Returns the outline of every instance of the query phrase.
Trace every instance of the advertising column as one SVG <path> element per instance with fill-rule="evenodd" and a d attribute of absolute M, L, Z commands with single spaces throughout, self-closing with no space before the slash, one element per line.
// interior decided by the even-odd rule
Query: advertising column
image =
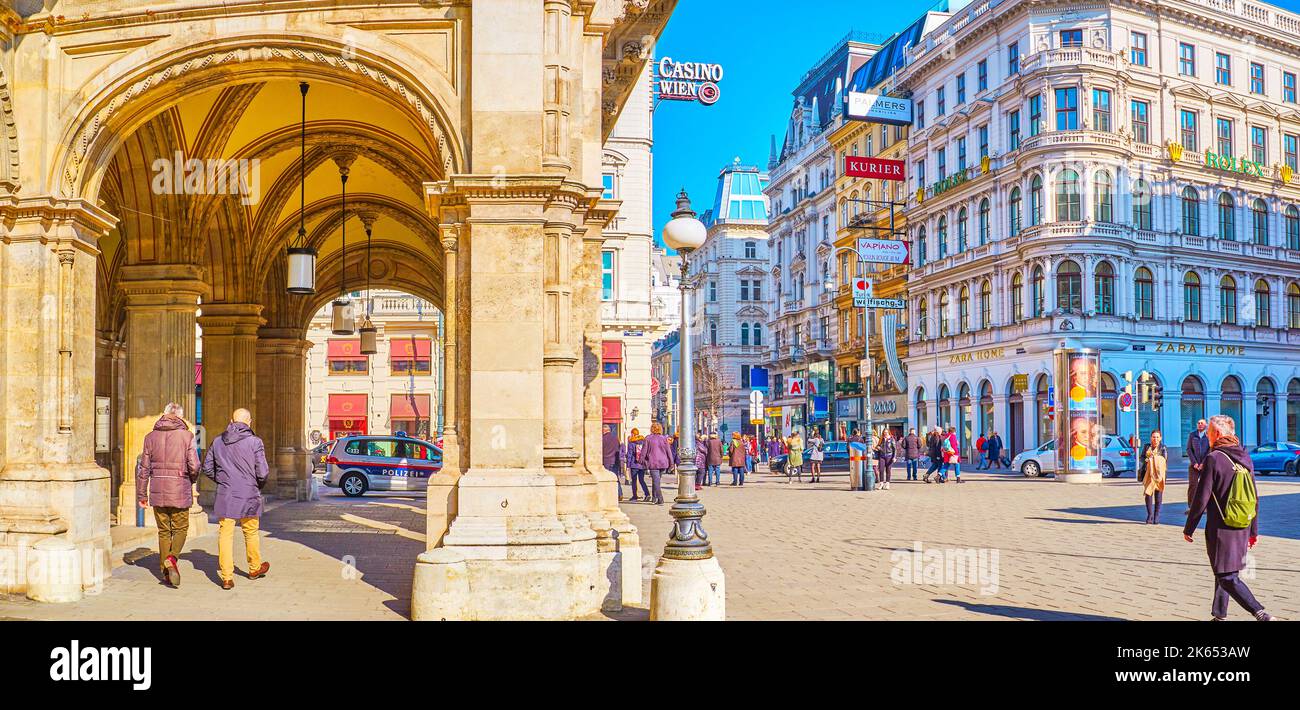
<path fill-rule="evenodd" d="M 1100 418 L 1100 353 L 1090 349 L 1059 349 L 1054 352 L 1054 381 L 1065 385 L 1058 390 L 1055 423 L 1056 480 L 1068 483 L 1088 483 L 1101 481 L 1100 461 L 1102 453 L 1103 435 Z"/>

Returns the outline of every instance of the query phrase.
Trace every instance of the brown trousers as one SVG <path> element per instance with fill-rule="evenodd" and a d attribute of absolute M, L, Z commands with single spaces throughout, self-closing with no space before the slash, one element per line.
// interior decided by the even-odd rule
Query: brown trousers
<path fill-rule="evenodd" d="M 188 530 L 189 508 L 155 506 L 153 509 L 158 531 L 160 562 L 160 568 L 165 572 L 167 567 L 166 561 L 169 556 L 180 556 L 186 540 Z"/>

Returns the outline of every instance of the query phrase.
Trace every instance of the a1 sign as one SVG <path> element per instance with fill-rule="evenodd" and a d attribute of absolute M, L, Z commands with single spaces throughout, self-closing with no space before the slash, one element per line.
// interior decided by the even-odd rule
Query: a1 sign
<path fill-rule="evenodd" d="M 873 287 L 872 282 L 864 278 L 855 278 L 853 281 L 853 295 L 855 307 L 866 307 L 867 300 L 873 297 Z"/>
<path fill-rule="evenodd" d="M 847 156 L 845 160 L 845 174 L 850 177 L 857 177 L 901 182 L 905 181 L 905 161 L 877 158 L 873 158 L 854 156 Z"/>

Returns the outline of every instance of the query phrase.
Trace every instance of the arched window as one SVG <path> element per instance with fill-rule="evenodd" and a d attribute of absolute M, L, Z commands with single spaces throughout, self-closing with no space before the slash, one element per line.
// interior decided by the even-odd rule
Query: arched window
<path fill-rule="evenodd" d="M 1286 440 L 1291 441 L 1300 440 L 1300 378 L 1293 378 L 1288 382 L 1286 398 L 1287 402 L 1286 427 Z"/>
<path fill-rule="evenodd" d="M 1255 283 L 1254 291 L 1255 313 L 1255 324 L 1261 327 L 1272 327 L 1271 314 L 1271 291 L 1268 282 L 1263 279 L 1258 279 Z"/>
<path fill-rule="evenodd" d="M 1256 198 L 1252 204 L 1252 231 L 1254 243 L 1260 245 L 1268 245 L 1268 213 L 1266 204 L 1263 199 Z"/>
<path fill-rule="evenodd" d="M 918 333 L 923 340 L 928 335 L 930 325 L 928 317 L 928 305 L 926 297 L 921 297 L 918 302 Z"/>
<path fill-rule="evenodd" d="M 718 345 L 718 326 L 716 322 L 710 322 L 709 326 L 710 338 L 710 344 L 715 346 Z"/>
<path fill-rule="evenodd" d="M 983 198 L 979 207 L 979 217 L 978 234 L 979 244 L 983 245 L 987 243 L 989 239 L 990 227 L 990 202 L 988 198 Z"/>
<path fill-rule="evenodd" d="M 1104 432 L 1114 433 L 1118 432 L 1117 405 L 1117 390 L 1115 377 L 1109 373 L 1103 372 L 1100 374 L 1101 396 L 1099 404 L 1101 425 Z"/>
<path fill-rule="evenodd" d="M 1218 201 L 1218 234 L 1219 238 L 1229 240 L 1235 240 L 1235 203 L 1232 197 L 1225 192 L 1220 194 Z"/>
<path fill-rule="evenodd" d="M 742 323 L 740 328 L 741 340 L 741 346 L 747 346 L 750 344 L 750 328 L 748 323 Z"/>
<path fill-rule="evenodd" d="M 848 202 L 845 200 L 841 200 L 840 205 L 840 223 L 843 225 L 849 225 L 848 206 Z"/>
<path fill-rule="evenodd" d="M 1184 320 L 1198 323 L 1201 319 L 1201 282 L 1199 276 L 1196 272 L 1189 271 L 1185 274 L 1183 286 L 1184 302 Z"/>
<path fill-rule="evenodd" d="M 1071 313 L 1077 313 L 1082 311 L 1082 274 L 1079 266 L 1075 261 L 1065 260 L 1057 267 L 1056 290 L 1056 308 Z"/>
<path fill-rule="evenodd" d="M 1034 402 L 1035 408 L 1035 418 L 1038 422 L 1037 435 L 1037 444 L 1040 445 L 1050 440 L 1054 437 L 1053 419 L 1047 415 L 1047 408 L 1052 397 L 1049 391 L 1049 378 L 1045 375 L 1039 375 L 1036 381 Z"/>
<path fill-rule="evenodd" d="M 1199 197 L 1197 191 L 1191 187 L 1186 187 L 1182 193 L 1182 230 L 1185 235 L 1199 236 L 1200 232 L 1199 225 Z"/>
<path fill-rule="evenodd" d="M 987 279 L 982 281 L 980 288 L 980 310 L 979 329 L 985 329 L 991 326 L 991 282 Z"/>
<path fill-rule="evenodd" d="M 949 323 L 950 319 L 949 314 L 950 302 L 947 290 L 940 291 L 938 309 L 939 333 L 940 337 L 946 337 L 949 333 Z"/>
<path fill-rule="evenodd" d="M 1019 187 L 1014 187 L 1011 191 L 1009 199 L 1009 212 L 1010 236 L 1015 236 L 1020 232 L 1022 224 L 1022 210 L 1021 191 Z"/>
<path fill-rule="evenodd" d="M 918 387 L 915 396 L 916 422 L 918 430 L 924 430 L 929 427 L 928 416 L 928 405 L 925 397 L 926 393 L 924 387 Z"/>
<path fill-rule="evenodd" d="M 1135 281 L 1135 315 L 1140 319 L 1153 319 L 1153 307 L 1154 281 L 1152 272 L 1145 267 L 1141 267 L 1136 270 Z"/>
<path fill-rule="evenodd" d="M 1292 283 L 1288 286 L 1286 300 L 1287 298 L 1288 324 L 1288 328 L 1300 328 L 1300 285 Z"/>
<path fill-rule="evenodd" d="M 1228 324 L 1237 324 L 1237 296 L 1235 280 L 1230 276 L 1225 275 L 1221 280 L 1220 287 L 1220 312 L 1222 322 Z"/>
<path fill-rule="evenodd" d="M 1042 216 L 1041 212 L 1042 204 L 1042 178 L 1038 175 L 1034 175 L 1031 180 L 1029 204 L 1029 227 L 1040 225 Z"/>
<path fill-rule="evenodd" d="M 969 331 L 969 304 L 970 296 L 968 287 L 963 285 L 959 292 L 959 309 L 958 332 L 963 333 Z"/>
<path fill-rule="evenodd" d="M 959 209 L 957 221 L 957 252 L 961 253 L 965 251 L 967 247 L 967 225 L 968 223 L 966 206 L 963 206 Z"/>
<path fill-rule="evenodd" d="M 1045 306 L 1044 273 L 1041 267 L 1035 267 L 1032 274 L 1031 285 L 1031 317 L 1035 318 L 1040 317 L 1044 314 Z"/>
<path fill-rule="evenodd" d="M 1263 376 L 1256 384 L 1256 408 L 1258 443 L 1262 445 L 1277 441 L 1276 424 L 1279 404 L 1276 387 L 1271 379 Z"/>
<path fill-rule="evenodd" d="M 1079 181 L 1078 173 L 1073 170 L 1067 169 L 1061 172 L 1057 181 L 1056 202 L 1056 221 L 1078 221 L 1082 220 L 1081 211 Z"/>
<path fill-rule="evenodd" d="M 927 250 L 927 244 L 926 231 L 924 227 L 919 227 L 917 237 L 917 243 L 918 261 L 917 266 L 922 266 L 928 261 Z"/>
<path fill-rule="evenodd" d="M 941 215 L 938 220 L 937 225 L 938 256 L 941 260 L 946 257 L 948 248 L 947 241 L 947 220 L 946 215 Z"/>
<path fill-rule="evenodd" d="M 950 392 L 947 384 L 942 384 L 939 389 L 938 410 L 936 418 L 939 426 L 946 428 L 951 424 L 951 407 Z"/>
<path fill-rule="evenodd" d="M 1133 219 L 1134 225 L 1137 229 L 1152 230 L 1152 196 L 1150 188 L 1146 181 L 1140 179 L 1135 181 L 1132 194 L 1133 208 Z"/>
<path fill-rule="evenodd" d="M 1113 207 L 1113 186 L 1111 175 L 1106 171 L 1102 170 L 1095 173 L 1094 184 L 1094 220 L 1100 222 L 1114 222 Z"/>
<path fill-rule="evenodd" d="M 1223 380 L 1221 384 L 1220 413 L 1231 417 L 1235 425 L 1235 429 L 1240 435 L 1243 431 L 1242 422 L 1243 397 L 1241 381 L 1236 376 L 1228 375 Z"/>
<path fill-rule="evenodd" d="M 1203 384 L 1199 378 L 1193 375 L 1188 375 L 1181 384 L 1180 405 L 1180 428 L 1182 440 L 1186 440 L 1196 428 L 1197 421 L 1205 417 L 1205 394 Z"/>
<path fill-rule="evenodd" d="M 1017 323 L 1023 320 L 1023 278 L 1018 271 L 1013 277 L 1011 291 L 1011 323 Z"/>
<path fill-rule="evenodd" d="M 1103 261 L 1098 264 L 1095 271 L 1094 285 L 1095 297 L 1095 310 L 1098 314 L 1107 315 L 1113 315 L 1115 311 L 1114 292 L 1115 277 L 1113 269 L 1109 262 Z"/>
<path fill-rule="evenodd" d="M 851 214 L 852 218 L 856 220 L 860 212 L 860 200 L 859 193 L 855 190 L 850 196 Z"/>
<path fill-rule="evenodd" d="M 1285 214 L 1285 228 L 1287 249 L 1300 250 L 1300 210 L 1293 205 L 1287 208 Z"/>

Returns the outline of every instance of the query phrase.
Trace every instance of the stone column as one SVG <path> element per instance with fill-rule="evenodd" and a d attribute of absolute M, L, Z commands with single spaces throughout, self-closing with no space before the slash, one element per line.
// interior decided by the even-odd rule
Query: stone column
<path fill-rule="evenodd" d="M 232 413 L 239 408 L 247 409 L 253 414 L 254 430 L 258 432 L 267 448 L 269 459 L 271 446 L 267 440 L 270 432 L 259 430 L 259 426 L 275 427 L 274 421 L 260 419 L 256 404 L 257 390 L 257 331 L 266 321 L 261 317 L 262 305 L 248 303 L 204 304 L 197 322 L 202 329 L 204 380 L 204 422 L 210 440 L 221 433 L 231 420 Z M 199 483 L 200 503 L 209 507 L 215 499 L 215 483 L 202 476 Z"/>
<path fill-rule="evenodd" d="M 134 473 L 143 442 L 168 403 L 175 402 L 183 407 L 185 420 L 195 422 L 195 377 L 196 315 L 200 301 L 208 292 L 200 267 L 183 264 L 138 264 L 121 267 L 121 287 L 125 296 L 126 319 L 124 329 L 126 349 L 126 423 L 122 468 L 123 474 L 118 506 L 118 523 L 131 527 L 137 522 L 137 494 Z M 196 501 L 191 516 L 191 533 L 201 534 L 205 521 Z M 144 526 L 153 526 L 153 520 L 146 510 Z M 204 427 L 211 429 L 211 421 Z"/>
<path fill-rule="evenodd" d="M 257 418 L 253 427 L 263 437 L 269 464 L 273 470 L 272 479 L 265 488 L 266 492 L 288 500 L 305 500 L 309 497 L 312 468 L 305 440 L 306 422 L 305 403 L 306 359 L 311 343 L 305 339 L 302 330 L 289 328 L 260 328 L 257 341 Z"/>
<path fill-rule="evenodd" d="M 0 204 L 0 358 L 0 593 L 25 593 L 31 546 L 57 536 L 78 548 L 82 588 L 97 589 L 109 572 L 109 471 L 94 463 L 94 416 L 96 239 L 111 228 L 112 217 L 90 203 L 39 196 L 20 199 L 11 197 Z"/>
<path fill-rule="evenodd" d="M 439 547 L 458 510 L 458 482 L 463 474 L 460 430 L 467 410 L 463 407 L 459 382 L 464 375 L 465 361 L 459 345 L 462 317 L 466 302 L 461 294 L 465 289 L 459 277 L 462 252 L 459 247 L 462 234 L 468 234 L 463 224 L 463 211 L 445 207 L 440 226 L 441 245 L 444 253 L 444 370 L 442 374 L 444 404 L 443 463 L 440 472 L 429 477 L 427 498 L 426 543 L 428 551 Z"/>

